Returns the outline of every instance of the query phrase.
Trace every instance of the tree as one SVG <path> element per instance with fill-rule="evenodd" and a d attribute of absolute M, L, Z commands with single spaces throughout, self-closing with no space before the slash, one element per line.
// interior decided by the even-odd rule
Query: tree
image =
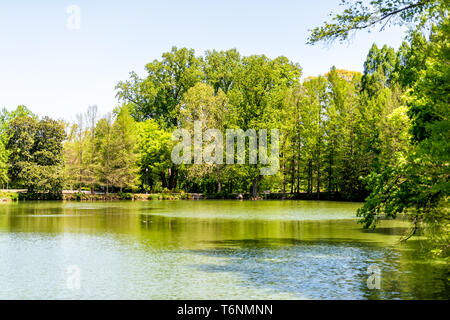
<path fill-rule="evenodd" d="M 232 89 L 228 93 L 230 103 L 234 108 L 237 120 L 235 125 L 245 131 L 249 129 L 267 129 L 267 125 L 273 123 L 270 119 L 276 119 L 280 112 L 279 108 L 282 104 L 275 102 L 280 100 L 280 92 L 286 93 L 285 89 L 293 87 L 298 84 L 301 73 L 301 69 L 299 65 L 292 63 L 285 57 L 279 57 L 272 60 L 263 55 L 252 55 L 254 56 L 244 57 L 240 66 L 236 72 L 235 84 Z M 259 170 L 258 165 L 248 165 L 246 170 L 251 182 L 251 187 L 252 197 L 257 197 L 257 186 L 259 178 Z"/>
<path fill-rule="evenodd" d="M 137 132 L 138 162 L 142 183 L 147 191 L 147 186 L 153 189 L 156 185 L 156 181 L 160 179 L 163 188 L 168 188 L 170 177 L 173 176 L 170 171 L 172 166 L 171 155 L 171 151 L 174 144 L 171 138 L 171 133 L 161 128 L 155 119 L 151 119 L 137 123 Z"/>
<path fill-rule="evenodd" d="M 36 119 L 37 119 L 37 116 L 30 111 L 27 107 L 23 105 L 19 105 L 16 109 L 10 112 L 5 108 L 2 109 L 0 113 L 0 135 L 4 135 L 8 127 L 9 122 L 16 118 L 25 117 L 30 117 Z"/>
<path fill-rule="evenodd" d="M 395 67 L 395 72 L 397 76 L 396 82 L 400 84 L 404 88 L 410 88 L 415 82 L 419 76 L 420 71 L 426 67 L 426 61 L 430 53 L 431 47 L 426 37 L 419 30 L 415 30 L 408 35 L 406 40 L 401 45 L 397 53 L 397 64 Z"/>
<path fill-rule="evenodd" d="M 66 184 L 72 191 L 77 184 L 79 188 L 81 188 L 80 177 L 80 162 L 79 152 L 77 151 L 78 147 L 76 131 L 77 131 L 77 127 L 77 124 L 67 125 L 67 138 L 65 142 L 64 141 L 65 169 Z"/>
<path fill-rule="evenodd" d="M 5 184 L 9 182 L 8 173 L 8 154 L 3 143 L 4 142 L 0 140 L 0 184 L 4 185 Z"/>
<path fill-rule="evenodd" d="M 214 50 L 206 52 L 204 69 L 206 81 L 209 84 L 213 87 L 216 93 L 221 89 L 226 94 L 232 89 L 235 83 L 237 72 L 240 66 L 241 58 L 239 52 L 235 49 L 225 51 L 218 51 Z"/>
<path fill-rule="evenodd" d="M 95 132 L 98 114 L 98 110 L 97 105 L 89 106 L 85 116 L 86 120 L 86 136 L 87 142 L 86 141 L 85 171 L 86 178 L 84 179 L 85 183 L 90 184 L 91 189 L 91 193 L 94 193 L 95 185 L 97 181 L 95 173 L 99 164 L 96 161 L 96 147 L 95 149 L 96 137 Z"/>
<path fill-rule="evenodd" d="M 33 146 L 35 142 L 34 140 L 36 132 L 37 120 L 30 117 L 18 117 L 9 122 L 6 134 L 8 138 L 6 146 L 9 152 L 9 167 L 8 174 L 13 185 L 18 186 L 24 186 L 27 181 L 23 181 L 21 174 L 25 166 L 33 161 Z"/>
<path fill-rule="evenodd" d="M 448 1 L 430 0 L 403 1 L 397 0 L 384 1 L 374 0 L 367 5 L 360 1 L 353 4 L 346 0 L 342 2 L 347 7 L 342 14 L 334 15 L 335 22 L 313 30 L 309 42 L 314 43 L 321 40 L 347 39 L 351 31 L 368 28 L 384 22 L 385 26 L 392 18 L 395 23 L 417 22 L 417 30 L 410 35 L 410 45 L 403 44 L 399 51 L 395 64 L 391 63 L 393 56 L 391 50 L 385 50 L 389 55 L 383 54 L 373 47 L 365 67 L 365 76 L 378 72 L 385 85 L 370 91 L 368 87 L 373 86 L 375 82 L 366 81 L 364 86 L 362 106 L 376 105 L 380 102 L 386 106 L 386 102 L 400 100 L 395 98 L 397 89 L 389 80 L 397 81 L 404 88 L 412 88 L 407 93 L 408 110 L 401 108 L 384 108 L 390 115 L 376 122 L 385 128 L 378 133 L 386 140 L 378 145 L 378 167 L 365 179 L 371 192 L 364 205 L 357 213 L 365 227 L 374 227 L 382 214 L 394 218 L 399 214 L 408 213 L 413 221 L 412 231 L 407 238 L 417 233 L 424 222 L 427 231 L 440 231 L 430 233 L 431 239 L 438 237 L 436 253 L 448 256 L 450 246 L 447 234 L 450 226 L 448 213 L 449 175 L 449 124 L 448 120 L 449 108 L 449 40 Z M 393 127 L 407 123 L 406 113 L 410 119 L 411 135 L 409 146 L 399 148 L 399 144 L 406 144 L 407 136 L 402 128 L 398 129 Z M 432 25 L 432 33 L 428 42 L 416 32 L 428 23 Z"/>
<path fill-rule="evenodd" d="M 367 58 L 364 64 L 364 73 L 362 79 L 362 90 L 366 91 L 371 96 L 375 95 L 379 91 L 388 86 L 394 81 L 397 80 L 398 75 L 395 72 L 398 63 L 397 61 L 398 57 L 394 49 L 384 45 L 380 51 L 376 44 L 373 44 L 367 56 Z"/>
<path fill-rule="evenodd" d="M 88 167 L 88 163 L 86 160 L 86 155 L 89 150 L 89 131 L 87 130 L 85 118 L 84 114 L 78 113 L 76 116 L 76 122 L 71 128 L 72 132 L 69 134 L 70 140 L 69 140 L 72 144 L 73 150 L 71 156 L 70 161 L 72 165 L 70 174 L 68 175 L 73 179 L 73 183 L 77 184 L 80 192 L 83 186 L 89 184 L 91 180 L 89 174 Z"/>
<path fill-rule="evenodd" d="M 113 170 L 117 172 L 115 180 L 115 185 L 119 186 L 121 192 L 124 187 L 133 188 L 136 183 L 136 174 L 137 170 L 136 163 L 136 142 L 135 123 L 129 112 L 130 106 L 125 104 L 115 110 L 116 115 L 116 119 L 113 126 L 113 132 L 114 148 L 116 151 L 114 155 L 114 168 Z"/>
<path fill-rule="evenodd" d="M 325 119 L 324 123 L 325 139 L 325 152 L 327 188 L 328 192 L 339 192 L 346 198 L 350 198 L 354 197 L 356 192 L 359 196 L 358 178 L 359 170 L 355 164 L 362 160 L 357 158 L 358 152 L 357 148 L 358 134 L 358 121 L 361 120 L 359 107 L 359 90 L 361 79 L 361 74 L 354 72 L 343 70 L 339 70 L 333 67 L 330 72 L 326 74 L 328 82 L 329 98 L 329 102 L 325 109 Z"/>
<path fill-rule="evenodd" d="M 174 111 L 176 107 L 180 102 L 185 92 L 197 83 L 202 80 L 203 75 L 202 68 L 202 61 L 195 56 L 194 50 L 185 48 L 180 49 L 173 47 L 171 51 L 163 54 L 161 61 L 156 60 L 146 65 L 146 69 L 148 73 L 147 78 L 141 79 L 134 73 L 131 74 L 131 80 L 124 82 L 119 82 L 116 88 L 118 89 L 118 98 L 124 102 L 131 103 L 133 107 L 130 112 L 136 121 L 141 121 L 154 118 L 159 119 L 168 126 L 172 126 L 177 125 L 178 118 Z"/>
<path fill-rule="evenodd" d="M 19 117 L 10 121 L 7 132 L 8 139 L 7 148 L 9 151 L 9 175 L 14 185 L 24 187 L 28 189 L 28 196 L 42 198 L 60 198 L 62 193 L 62 188 L 64 179 L 63 170 L 63 148 L 62 143 L 65 138 L 64 126 L 62 122 L 55 121 L 47 117 L 39 121 L 32 117 Z"/>
<path fill-rule="evenodd" d="M 202 135 L 209 129 L 215 129 L 220 131 L 222 135 L 222 144 L 228 120 L 226 116 L 229 115 L 229 109 L 228 99 L 223 91 L 219 88 L 216 94 L 214 88 L 204 83 L 197 83 L 194 87 L 190 88 L 184 96 L 179 108 L 180 120 L 182 127 L 190 131 L 192 136 L 194 133 L 194 122 L 198 121 L 202 123 Z M 221 193 L 222 183 L 222 176 L 225 168 L 225 164 L 207 163 L 195 164 L 188 166 L 191 179 L 201 179 L 211 174 L 214 175 L 217 185 L 217 192 Z M 214 140 L 209 142 L 203 141 L 203 145 L 208 145 L 215 142 L 218 137 L 214 137 Z M 223 161 L 223 153 L 222 156 L 222 163 Z M 215 149 L 214 152 L 219 151 Z"/>
<path fill-rule="evenodd" d="M 106 187 L 106 193 L 109 194 L 109 192 L 117 180 L 117 173 L 114 169 L 114 163 L 117 149 L 113 137 L 113 120 L 112 116 L 109 112 L 107 115 L 99 120 L 96 126 L 96 155 L 97 163 L 102 164 L 97 167 L 97 178 L 100 185 Z"/>
<path fill-rule="evenodd" d="M 304 105 L 305 110 L 308 114 L 303 114 L 304 123 L 305 147 L 307 161 L 308 189 L 308 193 L 312 194 L 313 188 L 314 174 L 315 172 L 316 191 L 317 199 L 320 199 L 320 193 L 322 184 L 324 144 L 325 143 L 324 138 L 325 107 L 328 103 L 327 86 L 327 82 L 325 77 L 320 77 L 316 78 L 309 78 L 304 83 L 306 99 L 302 101 L 310 107 Z"/>
<path fill-rule="evenodd" d="M 97 162 L 96 145 L 96 128 L 98 117 L 98 110 L 96 104 L 88 107 L 86 114 L 81 113 L 77 114 L 75 123 L 68 125 L 67 139 L 64 144 L 66 167 L 65 165 L 66 177 L 66 181 L 71 189 L 76 185 L 80 191 L 84 187 L 90 187 L 91 193 L 93 193 L 98 182 L 96 173 L 99 165 L 102 164 Z"/>

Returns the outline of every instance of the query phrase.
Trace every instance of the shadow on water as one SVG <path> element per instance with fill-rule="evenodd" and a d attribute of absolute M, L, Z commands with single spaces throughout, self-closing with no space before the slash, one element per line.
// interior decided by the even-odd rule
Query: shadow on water
<path fill-rule="evenodd" d="M 198 264 L 190 266 L 203 272 L 214 273 L 232 272 L 241 277 L 241 286 L 251 286 L 277 293 L 288 293 L 302 299 L 445 299 L 449 296 L 448 275 L 448 268 L 441 265 L 431 265 L 422 261 L 420 257 L 407 256 L 418 252 L 412 251 L 398 252 L 366 243 L 356 243 L 349 239 L 322 239 L 318 240 L 276 239 L 258 239 L 227 240 L 210 242 L 214 249 L 190 250 L 190 253 L 218 258 L 221 262 L 217 264 Z M 369 289 L 367 285 L 368 267 L 373 265 L 377 266 L 381 273 L 381 289 Z M 411 259 L 418 259 L 413 264 Z"/>
<path fill-rule="evenodd" d="M 361 229 L 361 232 L 371 234 L 390 235 L 395 235 L 402 236 L 407 234 L 410 229 L 411 228 L 405 227 L 390 227 L 388 228 L 378 227 L 374 229 Z"/>

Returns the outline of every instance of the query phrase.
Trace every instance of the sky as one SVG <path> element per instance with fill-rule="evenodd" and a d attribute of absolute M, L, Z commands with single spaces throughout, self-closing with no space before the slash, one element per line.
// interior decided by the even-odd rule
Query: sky
<path fill-rule="evenodd" d="M 314 46 L 306 44 L 310 29 L 324 22 L 331 11 L 340 12 L 339 0 L 245 0 L 188 0 L 145 1 L 141 0 L 115 1 L 15 0 L 1 0 L 0 5 L 0 108 L 14 109 L 18 105 L 25 105 L 38 115 L 73 121 L 77 113 L 84 113 L 89 105 L 97 105 L 101 114 L 109 112 L 118 104 L 115 87 L 120 80 L 126 80 L 132 70 L 145 77 L 145 64 L 161 57 L 162 53 L 170 51 L 172 46 L 193 48 L 198 56 L 211 49 L 224 50 L 235 48 L 243 55 L 262 54 L 274 58 L 282 55 L 300 64 L 303 69 L 303 77 L 314 76 L 328 72 L 333 65 L 341 69 L 361 71 L 368 51 L 373 43 L 399 48 L 406 31 L 398 27 L 391 27 L 382 32 L 360 32 L 349 42 L 342 44 L 336 43 L 329 45 L 318 44 Z M 69 9 L 74 5 L 80 9 L 78 24 L 76 12 Z"/>

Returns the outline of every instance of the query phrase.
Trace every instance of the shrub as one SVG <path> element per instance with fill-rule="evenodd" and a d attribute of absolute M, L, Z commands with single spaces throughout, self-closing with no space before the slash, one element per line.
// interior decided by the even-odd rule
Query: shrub
<path fill-rule="evenodd" d="M 133 199 L 133 195 L 131 193 L 127 193 L 119 192 L 118 194 L 118 198 L 121 200 L 131 200 Z"/>

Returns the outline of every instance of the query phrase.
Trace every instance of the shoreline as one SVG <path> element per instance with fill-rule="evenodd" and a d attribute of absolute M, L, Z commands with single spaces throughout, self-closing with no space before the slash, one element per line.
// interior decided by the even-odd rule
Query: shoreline
<path fill-rule="evenodd" d="M 0 198 L 0 203 L 7 203 L 19 201 L 98 201 L 137 201 L 168 200 L 236 200 L 240 201 L 244 200 L 251 201 L 276 200 L 298 200 L 321 201 L 350 202 L 363 202 L 365 199 L 357 198 L 349 199 L 336 194 L 321 192 L 319 198 L 316 194 L 301 193 L 297 194 L 283 193 L 260 193 L 256 198 L 252 198 L 250 193 L 234 193 L 230 194 L 226 193 L 209 194 L 177 192 L 171 193 L 151 193 L 147 194 L 143 193 L 111 193 L 107 194 L 101 193 L 96 193 L 92 194 L 88 191 L 79 192 L 69 191 L 63 191 L 60 197 L 50 198 L 46 195 L 36 195 L 32 197 L 27 197 L 26 193 L 3 193 Z"/>

